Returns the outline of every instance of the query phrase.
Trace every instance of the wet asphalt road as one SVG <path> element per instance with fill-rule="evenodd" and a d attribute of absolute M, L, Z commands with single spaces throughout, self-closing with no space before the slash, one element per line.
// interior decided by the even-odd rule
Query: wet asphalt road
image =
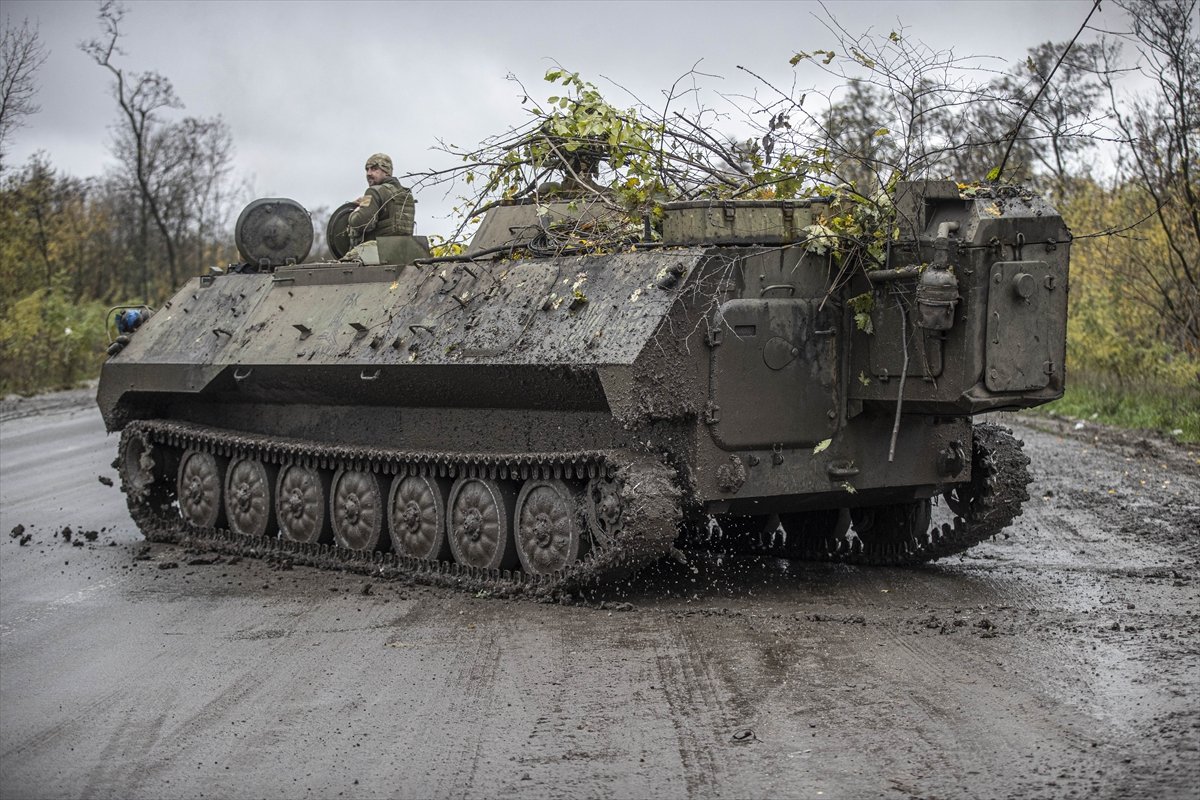
<path fill-rule="evenodd" d="M 620 589 L 632 612 L 492 599 L 397 583 L 368 584 L 359 576 L 224 559 L 143 542 L 127 517 L 122 494 L 97 479 L 111 476 L 117 439 L 105 437 L 98 412 L 67 400 L 5 408 L 0 433 L 0 797 L 8 798 L 661 797 L 1195 797 L 1200 780 L 1200 453 L 1097 430 L 1094 438 L 1018 429 L 1034 459 L 1030 505 L 1009 536 L 933 566 L 913 570 L 867 569 L 709 556 L 664 566 Z M 30 539 L 8 535 L 19 524 Z"/>

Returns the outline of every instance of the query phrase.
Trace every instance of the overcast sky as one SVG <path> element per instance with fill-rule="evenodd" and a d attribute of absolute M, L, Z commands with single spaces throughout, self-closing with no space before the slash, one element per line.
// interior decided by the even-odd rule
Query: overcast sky
<path fill-rule="evenodd" d="M 118 65 L 130 71 L 156 70 L 171 79 L 190 116 L 223 116 L 233 132 L 237 174 L 251 180 L 255 196 L 290 196 L 309 208 L 333 207 L 362 193 L 364 157 L 379 150 L 392 154 L 398 173 L 447 163 L 434 149 L 438 137 L 462 146 L 521 122 L 521 89 L 505 77 L 513 73 L 540 100 L 556 92 L 540 78 L 556 62 L 596 82 L 617 105 L 633 104 L 608 78 L 651 102 L 699 59 L 709 88 L 730 93 L 751 91 L 751 80 L 736 68 L 742 64 L 777 84 L 792 86 L 796 73 L 787 61 L 796 51 L 828 48 L 832 38 L 816 17 L 823 9 L 814 2 L 617 2 L 296 2 L 256 0 L 189 2 L 129 0 Z M 40 149 L 56 168 L 81 177 L 101 174 L 112 161 L 108 149 L 116 113 L 108 74 L 78 50 L 78 42 L 99 35 L 96 3 L 70 0 L 5 0 L 1 13 L 17 26 L 23 18 L 37 24 L 50 56 L 38 74 L 40 111 L 11 140 L 6 164 L 17 166 Z M 992 67 L 1003 69 L 1041 41 L 1068 41 L 1086 16 L 1092 0 L 881 2 L 831 0 L 824 5 L 850 32 L 887 32 L 903 24 L 909 37 L 960 56 L 995 56 Z M 446 232 L 450 202 L 436 189 L 418 191 L 418 233 Z M 1107 4 L 1092 24 L 1111 29 L 1124 28 L 1115 4 Z"/>

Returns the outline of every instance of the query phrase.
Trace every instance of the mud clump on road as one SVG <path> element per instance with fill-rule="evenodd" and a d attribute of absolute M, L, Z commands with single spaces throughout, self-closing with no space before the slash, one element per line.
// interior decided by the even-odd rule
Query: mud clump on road
<path fill-rule="evenodd" d="M 26 527 L 22 524 L 18 524 L 11 529 L 10 534 L 10 539 L 17 540 L 19 546 L 23 547 L 29 544 L 32 539 L 32 533 L 26 533 Z"/>
<path fill-rule="evenodd" d="M 84 547 L 86 542 L 96 542 L 100 535 L 107 528 L 102 528 L 98 530 L 75 530 L 70 526 L 65 526 L 56 534 L 62 539 L 64 543 L 69 543 L 76 547 Z"/>
<path fill-rule="evenodd" d="M 101 535 L 109 530 L 106 526 L 98 529 L 87 529 L 77 528 L 67 525 L 51 532 L 51 540 L 59 540 L 61 544 L 67 544 L 77 548 L 84 548 L 89 544 L 97 543 Z M 18 540 L 18 544 L 25 546 L 32 542 L 34 533 L 33 526 L 27 527 L 21 523 L 11 529 L 9 538 Z M 107 546 L 116 546 L 116 541 L 111 538 L 106 542 Z"/>

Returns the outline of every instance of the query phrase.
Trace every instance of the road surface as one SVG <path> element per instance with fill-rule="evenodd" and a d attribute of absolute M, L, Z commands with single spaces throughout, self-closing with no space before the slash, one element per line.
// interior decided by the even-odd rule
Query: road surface
<path fill-rule="evenodd" d="M 0 420 L 0 797 L 25 798 L 730 797 L 1196 797 L 1200 780 L 1200 452 L 1161 441 L 1044 421 L 1049 433 L 1008 418 L 1033 458 L 1031 501 L 1008 535 L 958 557 L 917 569 L 875 569 L 699 555 L 689 565 L 665 564 L 620 589 L 631 610 L 474 597 L 443 589 L 227 558 L 144 542 L 129 520 L 112 466 L 117 438 L 105 436 L 97 410 L 75 393 L 2 404 Z"/>

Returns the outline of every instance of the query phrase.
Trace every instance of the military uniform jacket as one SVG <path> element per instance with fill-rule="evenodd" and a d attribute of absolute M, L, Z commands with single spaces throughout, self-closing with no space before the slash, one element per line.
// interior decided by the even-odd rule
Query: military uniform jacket
<path fill-rule="evenodd" d="M 351 240 L 355 243 L 374 240 L 380 236 L 403 235 L 413 235 L 415 216 L 415 200 L 410 190 L 400 184 L 396 177 L 390 177 L 382 183 L 368 188 L 358 208 L 351 212 L 348 223 Z"/>

